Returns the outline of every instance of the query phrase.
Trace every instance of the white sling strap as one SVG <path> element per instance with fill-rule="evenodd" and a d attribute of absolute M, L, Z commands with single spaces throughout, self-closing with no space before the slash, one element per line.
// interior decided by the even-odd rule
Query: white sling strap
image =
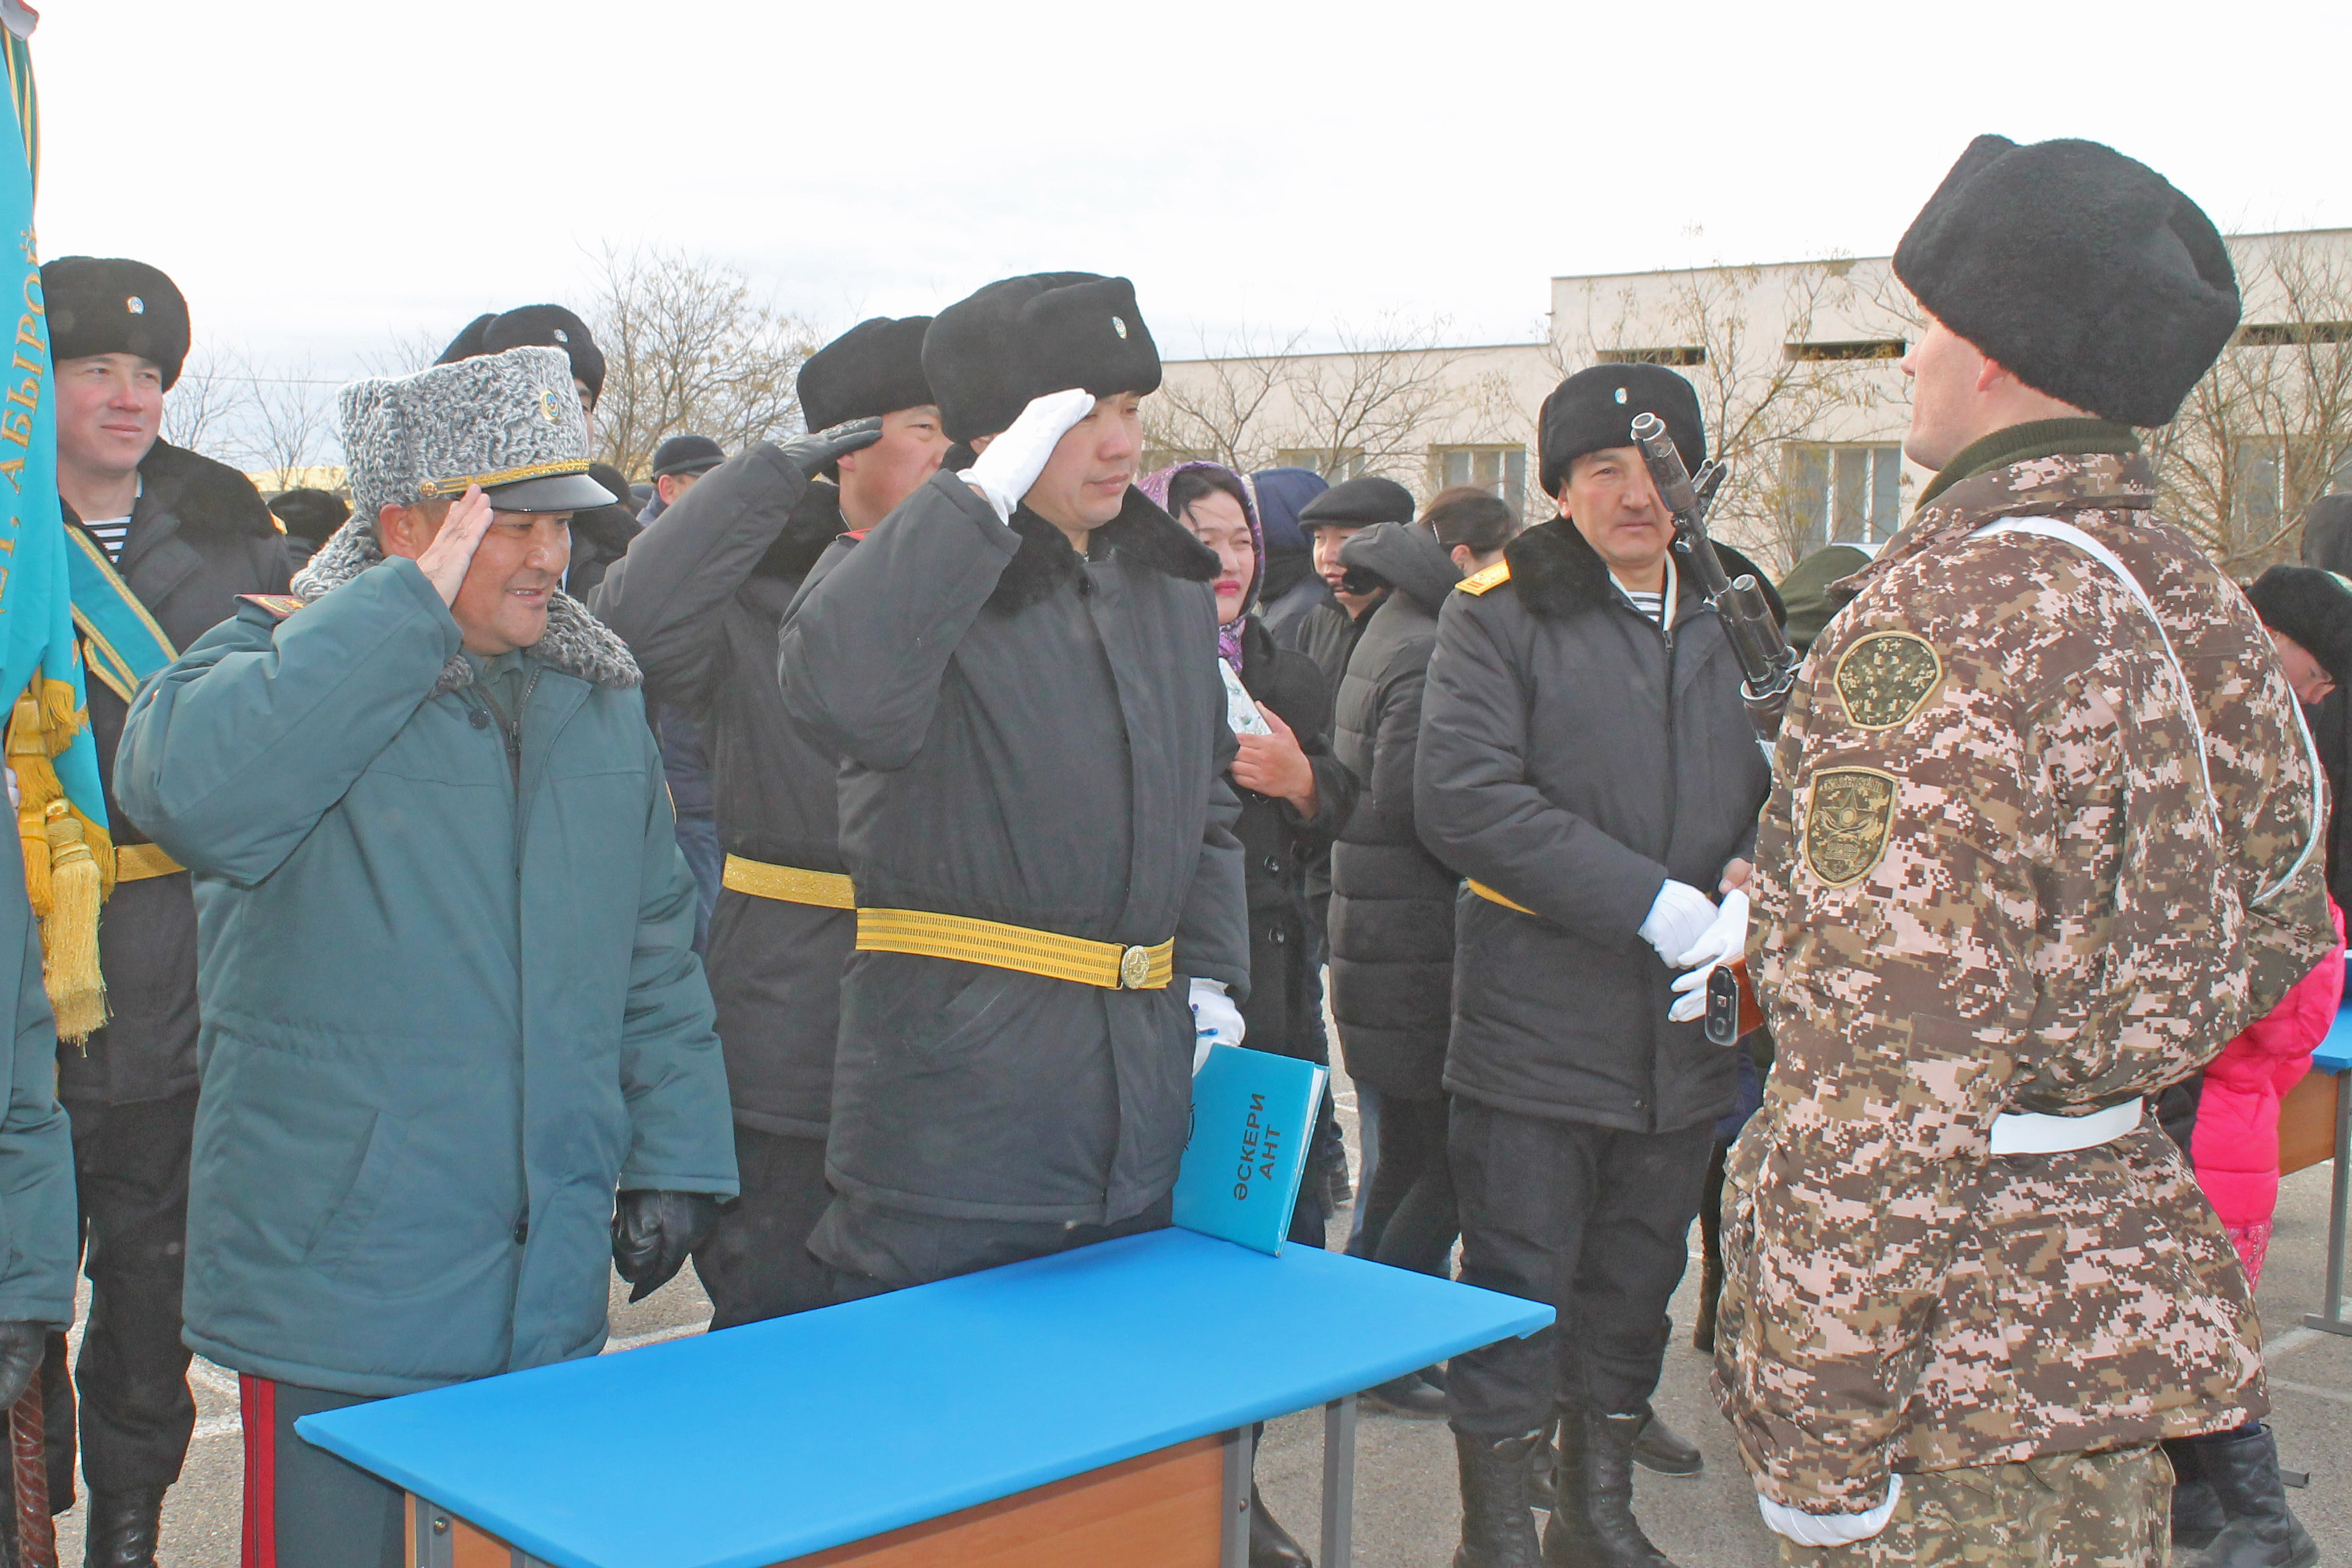
<path fill-rule="evenodd" d="M 2206 743 L 2191 689 L 2167 629 L 2146 590 L 2126 563 L 2106 546 L 2081 528 L 2051 517 L 2030 517 L 2001 520 L 1976 531 L 1976 536 L 2019 533 L 2054 539 L 2072 545 L 2106 567 L 2142 606 L 2157 628 L 2181 697 L 2184 713 L 2195 739 L 2208 810 L 2214 819 L 2218 837 L 2221 837 L 2218 801 L 2212 788 L 2206 756 Z M 2255 908 L 2268 903 L 2287 887 L 2306 866 L 2321 838 L 2324 826 L 2321 766 L 2314 740 L 2297 704 L 2291 704 L 2298 734 L 2303 742 L 2311 775 L 2311 795 L 2307 813 L 2308 826 L 2303 848 L 2286 872 L 2257 892 L 2249 903 Z"/>

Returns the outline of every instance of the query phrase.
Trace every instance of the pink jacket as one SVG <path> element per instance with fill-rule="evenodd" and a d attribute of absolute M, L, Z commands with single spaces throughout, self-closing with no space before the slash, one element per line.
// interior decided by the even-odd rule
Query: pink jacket
<path fill-rule="evenodd" d="M 2337 937 L 2336 948 L 2265 1016 L 2235 1037 L 2206 1069 L 2189 1152 L 2196 1177 L 2224 1225 L 2240 1228 L 2270 1220 L 2275 1210 L 2280 1176 L 2279 1116 L 2281 1099 L 2306 1074 L 2312 1055 L 2336 1018 L 2346 983 L 2345 914 L 2330 903 Z"/>

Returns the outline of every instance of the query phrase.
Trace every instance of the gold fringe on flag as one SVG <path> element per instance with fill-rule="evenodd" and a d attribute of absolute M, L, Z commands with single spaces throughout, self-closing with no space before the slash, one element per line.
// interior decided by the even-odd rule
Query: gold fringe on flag
<path fill-rule="evenodd" d="M 45 985 L 61 1040 L 80 1046 L 109 1016 L 97 940 L 100 905 L 113 889 L 115 857 L 110 833 L 72 805 L 58 780 L 53 762 L 88 723 L 87 711 L 76 706 L 71 685 L 37 677 L 15 704 L 6 732 L 6 756 L 20 792 L 16 824 L 23 849 L 28 902 L 41 923 Z"/>

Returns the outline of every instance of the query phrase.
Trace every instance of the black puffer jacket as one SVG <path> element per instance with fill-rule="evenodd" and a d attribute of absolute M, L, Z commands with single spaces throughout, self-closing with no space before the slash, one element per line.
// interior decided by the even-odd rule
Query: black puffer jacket
<path fill-rule="evenodd" d="M 1318 810 L 1312 819 L 1302 818 L 1292 805 L 1234 785 L 1243 807 L 1234 830 L 1244 850 L 1250 927 L 1251 987 L 1244 1011 L 1245 1044 L 1265 1051 L 1313 1059 L 1319 1054 L 1321 1036 L 1307 1015 L 1311 1004 L 1309 967 L 1315 961 L 1305 889 L 1307 863 L 1330 846 L 1334 833 L 1354 809 L 1360 787 L 1357 775 L 1335 757 L 1328 739 L 1332 707 L 1320 673 L 1306 655 L 1278 647 L 1265 626 L 1252 619 L 1243 626 L 1244 688 L 1291 728 L 1309 761 L 1316 781 Z"/>
<path fill-rule="evenodd" d="M 1447 599 L 1428 672 L 1414 795 L 1423 842 L 1452 868 L 1535 912 L 1526 914 L 1465 890 L 1458 902 L 1455 1008 L 1445 1079 L 1447 1091 L 1517 1113 L 1645 1131 L 1668 1131 L 1715 1120 L 1731 1109 L 1737 1089 L 1736 1054 L 1708 1044 L 1698 1023 L 1669 1023 L 1673 972 L 1637 932 L 1669 876 L 1713 896 L 1727 861 L 1750 855 L 1770 776 L 1740 699 L 1740 669 L 1719 620 L 1687 580 L 1680 584 L 1670 637 L 1624 597 L 1573 523 L 1561 519 L 1529 530 L 1507 547 L 1507 581 L 1474 574 Z"/>
<path fill-rule="evenodd" d="M 1336 708 L 1334 751 L 1366 786 L 1332 853 L 1333 894 L 1329 907 L 1332 1004 L 1349 1076 L 1385 1094 L 1426 1100 L 1440 1095 L 1450 1025 L 1454 953 L 1454 907 L 1459 879 L 1423 846 L 1414 824 L 1413 784 L 1426 669 L 1436 638 L 1438 616 L 1461 573 L 1427 527 L 1381 522 L 1347 542 L 1340 557 L 1347 565 L 1379 575 L 1395 589 L 1370 616 L 1349 658 Z"/>
<path fill-rule="evenodd" d="M 291 574 L 280 528 L 242 471 L 159 440 L 140 465 L 142 486 L 117 571 L 178 650 L 234 614 L 240 594 L 286 594 Z M 103 912 L 99 942 L 111 1016 L 81 1050 L 66 1047 L 59 1056 L 58 1095 L 70 1102 L 118 1104 L 161 1099 L 194 1087 L 197 1080 L 196 927 L 190 877 L 184 873 L 119 884 Z M 87 683 L 91 730 L 116 844 L 145 843 L 147 836 L 125 816 L 112 793 L 113 764 L 128 707 L 127 697 L 94 676 Z"/>

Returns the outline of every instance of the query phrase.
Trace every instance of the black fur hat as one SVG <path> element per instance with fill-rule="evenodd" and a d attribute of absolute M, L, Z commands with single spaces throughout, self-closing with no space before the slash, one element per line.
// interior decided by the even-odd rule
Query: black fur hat
<path fill-rule="evenodd" d="M 921 358 L 925 376 L 940 407 L 945 432 L 951 440 L 965 441 L 1003 432 L 1036 396 L 1078 386 L 1098 397 L 1124 392 L 1150 394 L 1161 384 L 1160 361 L 1129 279 L 1078 271 L 1021 276 L 992 283 L 938 314 L 924 336 Z"/>
<path fill-rule="evenodd" d="M 2103 418 L 2138 426 L 2164 426 L 2230 340 L 2240 320 L 2241 300 L 2227 247 L 2205 212 L 2149 167 L 2094 142 L 2063 139 L 2021 146 L 2001 136 L 1983 134 L 1971 142 L 1907 230 L 1893 258 L 1895 273 L 1927 310 L 2030 386 Z"/>
<path fill-rule="evenodd" d="M 1312 500 L 1297 512 L 1299 528 L 1310 531 L 1323 526 L 1362 527 L 1381 522 L 1412 523 L 1416 510 L 1411 493 L 1396 481 L 1377 476 L 1361 476 L 1333 486 Z"/>
<path fill-rule="evenodd" d="M 2352 685 L 2352 590 L 2332 574 L 2309 566 L 2274 565 L 2263 572 L 2249 590 L 2249 597 L 2264 626 L 2289 637 L 2311 653 L 2339 685 Z"/>
<path fill-rule="evenodd" d="M 585 323 L 574 313 L 561 305 L 539 304 L 507 310 L 486 324 L 481 334 L 481 353 L 497 353 L 518 347 L 538 345 L 557 347 L 567 353 L 574 377 L 585 384 L 592 403 L 600 397 L 606 372 L 605 361 Z"/>
<path fill-rule="evenodd" d="M 177 380 L 190 345 L 191 331 L 186 300 L 169 277 L 154 267 L 136 260 L 74 256 L 54 259 L 41 266 L 42 292 L 50 331 L 52 362 L 114 353 L 130 353 L 154 363 L 162 370 L 162 386 L 167 392 Z"/>
<path fill-rule="evenodd" d="M 1669 369 L 1650 363 L 1595 365 L 1567 377 L 1544 401 L 1538 417 L 1539 479 L 1546 495 L 1557 498 L 1576 458 L 1608 448 L 1632 446 L 1631 425 L 1635 416 L 1646 412 L 1661 417 L 1687 468 L 1696 473 L 1706 461 L 1704 424 L 1696 391 L 1685 378 Z"/>
<path fill-rule="evenodd" d="M 434 363 L 437 364 L 449 364 L 482 355 L 487 352 L 483 346 L 483 335 L 491 322 L 497 320 L 497 312 L 485 312 L 467 323 L 444 349 Z"/>
<path fill-rule="evenodd" d="M 334 493 L 315 489 L 304 488 L 288 490 L 268 502 L 269 510 L 281 521 L 287 534 L 321 545 L 338 531 L 352 513 L 349 504 Z"/>
<path fill-rule="evenodd" d="M 853 419 L 877 416 L 936 402 L 923 370 L 922 345 L 931 316 L 895 319 L 877 317 L 860 322 L 825 345 L 803 363 L 798 374 L 798 395 L 807 427 L 814 432 Z"/>

